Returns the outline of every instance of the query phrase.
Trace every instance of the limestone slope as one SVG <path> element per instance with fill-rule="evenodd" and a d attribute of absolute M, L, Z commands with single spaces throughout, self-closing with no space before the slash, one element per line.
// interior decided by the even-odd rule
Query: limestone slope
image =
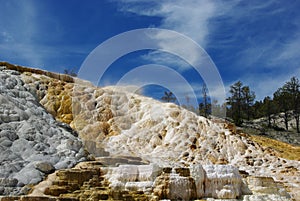
<path fill-rule="evenodd" d="M 26 192 L 29 188 L 28 184 L 35 184 L 40 181 L 48 174 L 58 169 L 71 167 L 80 161 L 86 160 L 86 153 L 82 145 L 81 140 L 77 137 L 77 133 L 72 130 L 69 125 L 59 122 L 40 105 L 39 101 L 29 90 L 21 79 L 20 73 L 17 71 L 9 70 L 4 67 L 0 67 L 0 195 L 27 193 Z"/>
<path fill-rule="evenodd" d="M 217 120 L 209 120 L 172 104 L 158 102 L 152 99 L 133 94 L 127 93 L 114 87 L 93 90 L 88 87 L 84 91 L 94 91 L 90 96 L 89 101 L 84 101 L 79 98 L 75 98 L 76 104 L 81 104 L 80 108 L 85 108 L 81 114 L 85 114 L 91 124 L 82 127 L 80 133 L 90 139 L 97 139 L 98 146 L 103 148 L 112 155 L 126 155 L 137 156 L 145 160 L 155 163 L 167 166 L 188 166 L 191 164 L 230 164 L 251 175 L 272 177 L 276 180 L 284 183 L 295 195 L 295 197 L 299 197 L 300 162 L 296 161 L 280 158 L 275 150 L 263 147 L 252 140 L 249 135 L 241 133 L 237 133 L 232 130 L 227 129 L 228 125 Z M 89 131 L 94 129 L 98 123 L 101 130 L 97 135 L 89 136 Z M 105 121 L 109 123 L 103 131 L 103 124 L 106 122 L 101 122 L 100 114 L 106 114 Z M 76 126 L 77 115 L 72 123 Z"/>
<path fill-rule="evenodd" d="M 300 166 L 299 161 L 280 158 L 276 150 L 264 147 L 253 141 L 249 135 L 236 132 L 233 126 L 217 119 L 211 120 L 201 117 L 174 104 L 164 103 L 132 93 L 126 92 L 125 88 L 114 87 L 98 88 L 74 78 L 70 83 L 56 76 L 47 76 L 47 74 L 28 71 L 20 75 L 27 88 L 39 98 L 40 102 L 56 119 L 69 124 L 72 128 L 78 132 L 88 150 L 96 156 L 110 155 L 111 156 L 126 155 L 138 157 L 145 161 L 171 167 L 187 167 L 193 164 L 201 164 L 205 165 L 216 164 L 229 164 L 234 166 L 244 173 L 249 175 L 271 177 L 283 183 L 296 199 L 299 195 Z"/>
<path fill-rule="evenodd" d="M 218 120 L 209 120 L 184 109 L 174 104 L 161 102 L 135 94 L 126 92 L 125 88 L 112 87 L 98 88 L 91 85 L 83 85 L 82 82 L 68 83 L 39 75 L 23 75 L 23 79 L 33 88 L 37 88 L 40 95 L 41 102 L 49 112 L 54 114 L 58 119 L 70 124 L 72 128 L 78 131 L 88 150 L 98 156 L 102 156 L 108 153 L 112 156 L 127 155 L 139 157 L 146 161 L 167 166 L 187 166 L 191 164 L 230 164 L 235 166 L 251 175 L 262 176 L 270 176 L 283 183 L 293 192 L 297 193 L 299 189 L 300 165 L 297 161 L 280 158 L 278 152 L 271 148 L 262 147 L 259 143 L 254 142 L 249 135 L 235 132 L 228 124 Z"/>

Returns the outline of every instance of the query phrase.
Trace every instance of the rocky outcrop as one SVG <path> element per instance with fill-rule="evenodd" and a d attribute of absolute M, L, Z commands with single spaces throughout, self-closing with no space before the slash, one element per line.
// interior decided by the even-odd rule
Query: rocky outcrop
<path fill-rule="evenodd" d="M 45 181 L 35 186 L 32 192 L 28 197 L 41 196 L 55 198 L 59 200 L 72 200 L 76 201 L 83 200 L 89 200 L 93 201 L 104 200 L 150 200 L 151 196 L 147 195 L 142 190 L 132 189 L 131 190 L 128 184 L 128 189 L 119 189 L 111 188 L 111 184 L 108 176 L 113 170 L 117 164 L 113 164 L 113 166 L 108 167 L 102 164 L 101 160 L 96 161 L 84 162 L 78 164 L 77 166 L 71 169 L 65 170 L 61 170 L 57 171 L 53 174 Z M 128 180 L 130 174 L 123 172 L 127 177 Z"/>
<path fill-rule="evenodd" d="M 37 74 L 41 75 L 45 75 L 45 76 L 59 80 L 66 82 L 74 83 L 74 77 L 64 74 L 57 73 L 46 71 L 40 69 L 32 68 L 16 65 L 11 64 L 7 62 L 0 62 L 0 66 L 7 68 L 5 69 L 16 71 L 20 73 L 24 73 L 24 72 Z"/>
<path fill-rule="evenodd" d="M 288 195 L 281 184 L 276 182 L 272 178 L 262 177 L 256 177 L 244 175 L 240 175 L 237 169 L 229 165 L 203 166 L 199 164 L 188 167 L 160 167 L 156 164 L 140 165 L 127 164 L 119 165 L 116 163 L 109 166 L 103 165 L 100 157 L 98 161 L 82 162 L 75 167 L 67 170 L 59 170 L 47 177 L 49 178 L 34 187 L 32 193 L 22 198 L 30 199 L 30 197 L 34 198 L 43 197 L 43 199 L 49 198 L 49 200 L 71 200 L 78 201 L 89 200 L 93 201 L 104 200 L 149 200 L 153 201 L 164 200 L 199 200 L 197 199 L 216 200 L 223 199 L 251 201 L 258 200 L 278 200 L 285 201 L 290 200 Z M 114 161 L 119 161 L 122 157 L 120 157 Z"/>
<path fill-rule="evenodd" d="M 40 104 L 38 99 L 31 93 L 20 78 L 20 72 L 9 70 L 2 66 L 0 69 L 0 159 L 0 193 L 2 195 L 27 193 L 29 189 L 28 185 L 38 183 L 48 174 L 58 169 L 72 167 L 80 161 L 86 160 L 87 154 L 84 149 L 81 140 L 70 131 L 71 129 L 68 125 L 57 122 Z"/>

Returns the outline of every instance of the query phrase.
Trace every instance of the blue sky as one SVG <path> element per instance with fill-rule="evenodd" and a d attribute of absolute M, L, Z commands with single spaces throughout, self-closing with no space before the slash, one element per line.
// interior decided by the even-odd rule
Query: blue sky
<path fill-rule="evenodd" d="M 264 1 L 258 0 L 249 1 L 243 0 L 150 0 L 89 0 L 84 2 L 77 0 L 70 1 L 46 0 L 0 0 L 1 7 L 0 28 L 0 60 L 22 65 L 36 67 L 51 71 L 62 72 L 66 68 L 78 70 L 91 51 L 104 41 L 120 33 L 134 29 L 145 28 L 161 28 L 173 30 L 185 35 L 198 43 L 209 55 L 219 71 L 226 89 L 235 82 L 240 80 L 254 90 L 259 100 L 268 95 L 272 96 L 275 90 L 282 85 L 293 76 L 300 76 L 300 0 L 268 0 Z M 127 72 L 132 68 L 150 63 L 160 64 L 172 67 L 182 75 L 194 86 L 196 93 L 200 95 L 202 80 L 186 62 L 171 54 L 159 51 L 149 51 L 146 50 L 125 55 L 113 64 L 100 84 L 114 84 Z M 159 97 L 162 93 L 156 90 L 150 90 L 154 97 Z M 217 90 L 210 94 L 217 94 Z"/>

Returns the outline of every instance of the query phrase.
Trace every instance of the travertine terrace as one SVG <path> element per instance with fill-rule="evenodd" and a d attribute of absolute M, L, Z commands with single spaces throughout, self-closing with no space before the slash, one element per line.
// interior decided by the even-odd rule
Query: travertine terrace
<path fill-rule="evenodd" d="M 247 200 L 299 200 L 300 182 L 300 161 L 280 158 L 280 154 L 271 147 L 267 148 L 252 140 L 248 134 L 236 132 L 234 126 L 218 119 L 207 119 L 171 103 L 162 103 L 153 99 L 136 94 L 126 92 L 126 88 L 114 87 L 96 87 L 86 81 L 64 75 L 13 65 L 1 62 L 1 97 L 0 116 L 1 120 L 0 139 L 1 162 L 1 172 L 0 193 L 7 195 L 12 194 L 29 193 L 33 196 L 50 196 L 54 199 L 70 197 L 79 200 L 85 200 L 84 193 L 89 194 L 91 199 L 117 199 L 122 200 L 123 196 L 136 200 L 155 200 L 164 199 L 179 200 L 229 198 Z M 74 188 L 61 190 L 66 183 L 64 179 L 73 174 L 72 171 L 82 172 L 87 170 L 84 181 L 78 181 L 73 178 Z M 54 181 L 37 184 L 51 172 L 53 176 L 47 178 Z M 37 179 L 27 179 L 23 175 L 32 174 L 28 177 Z M 13 183 L 7 186 L 5 178 Z M 77 163 L 75 168 L 63 171 L 61 169 L 74 167 Z M 91 196 L 99 191 L 99 196 Z M 91 159 L 95 162 L 82 162 Z M 9 157 L 10 163 L 6 162 Z"/>

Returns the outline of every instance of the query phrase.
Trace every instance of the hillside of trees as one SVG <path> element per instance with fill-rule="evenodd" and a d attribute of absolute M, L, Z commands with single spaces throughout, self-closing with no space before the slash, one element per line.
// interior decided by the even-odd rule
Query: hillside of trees
<path fill-rule="evenodd" d="M 202 116 L 209 117 L 213 107 L 215 111 L 221 111 L 226 109 L 227 118 L 232 121 L 238 126 L 242 126 L 245 121 L 262 118 L 262 117 L 267 118 L 267 127 L 279 130 L 287 130 L 291 129 L 289 123 L 292 119 L 295 124 L 294 126 L 297 133 L 300 133 L 299 123 L 300 111 L 300 83 L 298 77 L 293 77 L 274 92 L 273 97 L 268 96 L 261 100 L 256 100 L 255 92 L 251 90 L 249 86 L 245 85 L 240 81 L 237 82 L 230 86 L 229 94 L 231 95 L 227 99 L 227 104 L 220 106 L 215 100 L 211 100 L 208 95 L 208 91 L 205 83 L 202 88 L 202 101 L 197 108 L 189 105 L 184 105 L 182 106 Z M 168 102 L 174 102 L 176 99 L 171 92 L 165 92 L 165 96 L 161 99 Z M 279 117 L 283 119 L 284 127 L 280 127 L 274 119 Z M 187 98 L 187 104 L 188 102 L 188 96 Z"/>
<path fill-rule="evenodd" d="M 294 118 L 296 130 L 300 134 L 299 122 L 300 112 L 300 83 L 298 78 L 293 77 L 288 81 L 281 87 L 274 92 L 273 97 L 266 96 L 262 101 L 255 101 L 255 93 L 247 86 L 243 86 L 242 82 L 239 81 L 230 87 L 230 97 L 227 98 L 227 116 L 233 119 L 234 123 L 241 126 L 244 120 L 257 119 L 263 117 L 267 117 L 268 121 L 268 127 L 272 128 L 289 130 L 289 126 L 288 122 Z M 285 128 L 279 128 L 273 119 L 278 114 L 284 121 Z"/>

